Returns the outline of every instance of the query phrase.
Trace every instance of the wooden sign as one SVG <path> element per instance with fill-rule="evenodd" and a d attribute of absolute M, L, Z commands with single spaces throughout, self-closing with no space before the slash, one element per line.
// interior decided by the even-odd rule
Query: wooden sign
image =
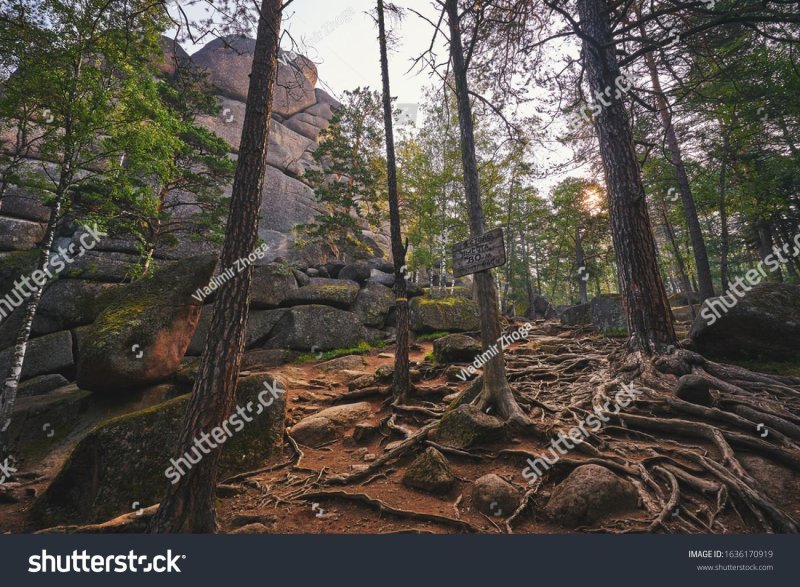
<path fill-rule="evenodd" d="M 506 255 L 502 228 L 498 228 L 485 233 L 479 237 L 471 238 L 457 244 L 453 248 L 453 272 L 455 278 L 506 264 Z"/>

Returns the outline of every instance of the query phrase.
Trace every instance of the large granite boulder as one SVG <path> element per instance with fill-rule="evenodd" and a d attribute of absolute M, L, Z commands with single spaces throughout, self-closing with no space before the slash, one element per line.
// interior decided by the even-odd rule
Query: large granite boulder
<path fill-rule="evenodd" d="M 591 324 L 591 305 L 587 303 L 588 304 L 581 304 L 569 307 L 563 310 L 561 314 L 561 323 L 565 325 L 572 326 L 588 325 Z"/>
<path fill-rule="evenodd" d="M 74 365 L 73 350 L 73 337 L 69 331 L 62 331 L 31 339 L 28 344 L 21 375 L 21 379 L 26 379 L 41 375 L 55 373 L 68 373 Z M 0 373 L 7 373 L 13 360 L 14 346 L 11 346 L 0 352 Z"/>
<path fill-rule="evenodd" d="M 311 188 L 305 184 L 286 175 L 277 169 L 267 166 L 262 195 L 261 209 L 267 211 L 262 215 L 259 225 L 259 235 L 263 238 L 262 231 L 271 230 L 289 234 L 297 224 L 311 223 L 322 209 Z"/>
<path fill-rule="evenodd" d="M 617 294 L 603 294 L 592 299 L 590 303 L 590 309 L 592 325 L 596 331 L 606 335 L 624 335 L 627 329 L 622 300 L 621 295 Z"/>
<path fill-rule="evenodd" d="M 435 299 L 425 296 L 411 298 L 410 305 L 410 326 L 413 331 L 421 332 L 449 331 L 454 332 L 479 330 L 480 325 L 477 304 L 472 300 L 457 296 L 437 298 Z"/>
<path fill-rule="evenodd" d="M 291 291 L 286 295 L 283 304 L 289 306 L 316 304 L 327 305 L 342 309 L 346 309 L 353 305 L 359 293 L 359 285 L 354 282 L 340 279 L 312 278 L 310 284 Z"/>
<path fill-rule="evenodd" d="M 45 224 L 21 219 L 0 216 L 0 251 L 6 251 L 25 250 L 33 248 L 44 238 Z"/>
<path fill-rule="evenodd" d="M 208 447 L 212 442 L 223 447 L 220 463 L 220 478 L 259 467 L 277 458 L 282 451 L 286 409 L 284 387 L 268 375 L 259 375 L 238 380 L 235 403 L 248 415 L 234 420 L 236 413 L 226 422 L 227 427 L 207 432 L 205 439 L 199 438 L 186 456 L 176 458 L 176 449 L 190 395 L 185 395 L 150 408 L 115 418 L 102 423 L 78 443 L 59 473 L 31 510 L 32 517 L 39 525 L 82 524 L 103 521 L 131 511 L 131 504 L 136 501 L 144 507 L 158 502 L 169 483 L 175 480 L 180 471 L 186 472 L 205 455 L 200 447 Z"/>
<path fill-rule="evenodd" d="M 245 102 L 249 88 L 249 79 L 255 47 L 255 40 L 240 35 L 231 35 L 215 39 L 210 42 L 192 56 L 192 61 L 199 69 L 207 74 L 208 81 L 215 91 L 225 96 Z M 315 78 L 315 69 L 309 60 L 300 56 L 283 53 L 279 62 L 273 102 L 273 111 L 281 116 L 288 117 L 309 107 L 317 102 L 313 83 L 309 80 Z"/>
<path fill-rule="evenodd" d="M 353 306 L 351 310 L 356 314 L 364 325 L 376 328 L 383 328 L 390 311 L 394 306 L 395 299 L 391 289 L 375 282 L 368 281 L 363 289 L 360 290 Z"/>
<path fill-rule="evenodd" d="M 276 264 L 269 264 L 254 267 L 250 296 L 250 303 L 252 308 L 260 309 L 273 308 L 280 306 L 292 292 L 298 289 L 297 281 L 291 269 L 284 265 Z"/>
<path fill-rule="evenodd" d="M 705 301 L 689 333 L 696 351 L 710 356 L 762 360 L 797 360 L 800 347 L 800 285 L 767 283 L 754 286 L 741 297 L 732 293 Z"/>
<path fill-rule="evenodd" d="M 267 348 L 286 348 L 303 351 L 324 351 L 341 348 L 348 348 L 368 339 L 368 333 L 354 313 L 324 305 L 310 305 L 296 306 L 288 309 L 272 330 L 270 337 L 262 345 Z"/>
<path fill-rule="evenodd" d="M 191 340 L 200 315 L 201 304 L 194 296 L 195 292 L 209 283 L 217 263 L 216 256 L 209 255 L 186 259 L 160 269 L 150 278 L 133 283 L 119 294 L 115 300 L 79 338 L 77 381 L 82 388 L 102 392 L 118 391 L 142 386 L 160 381 L 176 372 Z"/>
<path fill-rule="evenodd" d="M 33 334 L 38 335 L 72 328 L 92 323 L 97 317 L 115 298 L 124 286 L 73 279 L 60 279 L 51 283 L 43 292 L 33 325 Z"/>

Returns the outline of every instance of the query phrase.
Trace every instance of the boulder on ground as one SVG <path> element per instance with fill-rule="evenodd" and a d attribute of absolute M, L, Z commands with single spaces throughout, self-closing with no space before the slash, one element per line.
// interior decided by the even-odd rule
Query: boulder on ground
<path fill-rule="evenodd" d="M 411 298 L 410 305 L 410 326 L 413 331 L 420 332 L 448 331 L 453 332 L 474 331 L 480 328 L 477 304 L 473 300 L 460 297 L 445 297 L 433 299 L 426 296 Z"/>
<path fill-rule="evenodd" d="M 435 494 L 447 493 L 452 488 L 456 481 L 455 477 L 451 471 L 447 460 L 442 453 L 432 447 L 428 447 L 425 451 L 418 456 L 407 469 L 402 479 L 403 485 Z"/>
<path fill-rule="evenodd" d="M 289 361 L 289 352 L 282 349 L 255 349 L 249 351 L 244 354 L 242 365 L 242 370 L 267 369 L 281 366 Z"/>
<path fill-rule="evenodd" d="M 590 303 L 591 322 L 595 330 L 606 335 L 624 335 L 627 329 L 621 295 L 617 294 L 603 294 L 592 299 Z"/>
<path fill-rule="evenodd" d="M 376 328 L 383 328 L 386 323 L 386 319 L 395 302 L 393 293 L 388 287 L 372 281 L 368 280 L 364 288 L 360 290 L 353 306 L 351 309 L 360 319 L 364 325 Z"/>
<path fill-rule="evenodd" d="M 687 296 L 680 292 L 671 295 L 668 299 L 671 306 L 677 307 L 684 306 L 691 304 L 697 304 L 701 302 L 700 297 L 698 293 L 692 292 Z"/>
<path fill-rule="evenodd" d="M 346 370 L 355 370 L 363 368 L 367 363 L 361 355 L 346 355 L 346 356 L 338 357 L 319 364 L 318 368 L 325 372 L 336 372 Z"/>
<path fill-rule="evenodd" d="M 599 465 L 590 464 L 577 467 L 555 488 L 544 510 L 551 519 L 562 525 L 569 526 L 594 522 L 613 514 L 636 508 L 638 503 L 638 494 L 634 486 L 608 469 Z"/>
<path fill-rule="evenodd" d="M 525 315 L 532 319 L 537 318 L 551 319 L 556 317 L 557 313 L 556 310 L 544 296 L 540 295 L 534 295 L 531 305 Z"/>
<path fill-rule="evenodd" d="M 277 458 L 282 451 L 285 414 L 285 395 L 281 393 L 272 394 L 268 389 L 280 389 L 269 375 L 259 375 L 239 380 L 236 395 L 236 405 L 247 411 L 248 418 L 230 416 L 226 430 L 210 431 L 189 450 L 188 455 L 175 459 L 175 451 L 189 400 L 188 394 L 154 407 L 108 420 L 100 425 L 79 442 L 57 476 L 31 509 L 32 518 L 40 525 L 83 524 L 102 521 L 130 511 L 132 501 L 150 505 L 159 501 L 168 482 L 172 482 L 181 471 L 185 473 L 205 455 L 200 447 L 224 444 L 220 462 L 220 478 L 259 467 Z"/>
<path fill-rule="evenodd" d="M 317 447 L 333 440 L 342 434 L 346 430 L 353 427 L 357 423 L 369 418 L 373 414 L 370 406 L 366 401 L 350 404 L 330 407 L 301 420 L 289 429 L 289 433 L 298 443 L 308 446 Z"/>
<path fill-rule="evenodd" d="M 502 437 L 504 427 L 502 421 L 495 417 L 484 413 L 474 406 L 470 405 L 461 405 L 456 408 L 445 413 L 438 426 L 436 434 L 436 439 L 438 443 L 455 448 L 464 449 L 471 446 L 483 444 L 494 441 Z"/>
<path fill-rule="evenodd" d="M 588 304 L 580 304 L 566 308 L 565 308 L 561 314 L 561 323 L 568 326 L 578 326 L 592 324 L 591 305 L 587 303 Z"/>
<path fill-rule="evenodd" d="M 56 373 L 66 373 L 74 366 L 73 349 L 73 337 L 69 331 L 61 331 L 30 340 L 27 347 L 21 375 L 22 380 L 42 375 Z M 0 373 L 7 373 L 12 364 L 14 353 L 14 345 L 0 352 Z"/>
<path fill-rule="evenodd" d="M 707 356 L 721 358 L 738 358 L 758 360 L 797 360 L 800 344 L 800 285 L 765 283 L 753 287 L 742 298 L 732 293 L 705 301 L 689 333 L 696 351 Z"/>
<path fill-rule="evenodd" d="M 708 406 L 712 404 L 713 400 L 710 390 L 710 385 L 708 381 L 701 377 L 696 375 L 687 374 L 680 377 L 677 384 L 677 388 L 675 394 L 678 398 L 691 403 Z"/>
<path fill-rule="evenodd" d="M 359 293 L 359 287 L 357 283 L 341 279 L 312 278 L 310 284 L 288 292 L 282 304 L 289 306 L 320 304 L 342 309 L 347 309 L 354 304 Z"/>
<path fill-rule="evenodd" d="M 269 337 L 262 345 L 267 348 L 286 348 L 303 351 L 322 351 L 353 347 L 367 338 L 367 333 L 354 313 L 323 305 L 305 305 L 289 308 L 273 328 Z"/>
<path fill-rule="evenodd" d="M 114 392 L 146 385 L 163 380 L 176 372 L 193 336 L 201 311 L 200 301 L 193 297 L 197 289 L 207 285 L 212 276 L 217 260 L 213 254 L 185 259 L 160 269 L 150 278 L 135 282 L 120 292 L 112 304 L 106 308 L 92 325 L 87 327 L 79 338 L 77 381 L 80 387 L 94 391 Z"/>
<path fill-rule="evenodd" d="M 473 486 L 472 495 L 472 504 L 474 508 L 488 516 L 503 517 L 509 517 L 519 507 L 521 500 L 520 495 L 516 488 L 507 481 L 496 474 L 487 474 L 476 480 Z"/>
<path fill-rule="evenodd" d="M 482 351 L 481 344 L 471 337 L 463 334 L 451 334 L 436 339 L 433 344 L 433 350 L 436 360 L 441 363 L 471 363 Z"/>

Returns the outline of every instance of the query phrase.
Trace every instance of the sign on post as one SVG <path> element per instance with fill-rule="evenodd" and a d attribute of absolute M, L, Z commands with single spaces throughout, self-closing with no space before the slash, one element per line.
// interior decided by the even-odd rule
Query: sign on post
<path fill-rule="evenodd" d="M 485 233 L 479 237 L 471 238 L 456 244 L 453 248 L 453 272 L 455 278 L 506 264 L 506 255 L 502 228 L 498 228 Z"/>

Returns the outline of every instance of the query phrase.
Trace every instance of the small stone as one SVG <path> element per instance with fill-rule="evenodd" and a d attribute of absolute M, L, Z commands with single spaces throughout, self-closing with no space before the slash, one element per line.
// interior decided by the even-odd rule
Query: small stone
<path fill-rule="evenodd" d="M 232 534 L 266 534 L 271 533 L 270 528 L 265 525 L 261 523 L 252 523 L 235 529 L 230 532 Z"/>
<path fill-rule="evenodd" d="M 520 495 L 514 486 L 496 474 L 489 474 L 481 477 L 474 482 L 472 494 L 472 504 L 479 511 L 488 516 L 507 517 L 511 515 L 520 504 Z"/>
<path fill-rule="evenodd" d="M 430 447 L 413 461 L 407 470 L 402 481 L 406 486 L 437 494 L 446 493 L 451 489 L 456 480 L 450 469 L 446 459 L 436 448 Z"/>
<path fill-rule="evenodd" d="M 371 453 L 367 453 L 363 455 L 363 458 L 364 462 L 371 462 L 375 460 L 376 460 L 376 455 L 375 455 Z"/>
<path fill-rule="evenodd" d="M 710 392 L 710 383 L 700 376 L 688 374 L 680 377 L 677 384 L 677 388 L 675 394 L 678 398 L 691 403 L 708 406 L 713 402 L 713 398 Z"/>

